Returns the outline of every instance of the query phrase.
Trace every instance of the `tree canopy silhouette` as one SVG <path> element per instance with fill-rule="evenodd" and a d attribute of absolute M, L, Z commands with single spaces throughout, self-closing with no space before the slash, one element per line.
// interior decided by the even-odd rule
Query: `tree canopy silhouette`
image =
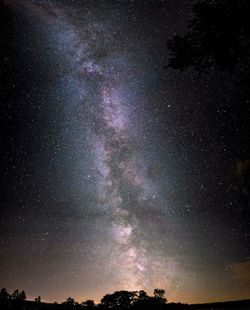
<path fill-rule="evenodd" d="M 223 69 L 230 70 L 234 68 L 239 64 L 249 67 L 250 53 L 250 24 L 249 20 L 250 12 L 250 3 L 246 0 L 222 0 L 218 1 L 212 0 L 205 0 L 196 2 L 193 8 L 194 17 L 189 24 L 189 30 L 182 36 L 176 35 L 168 41 L 168 45 L 170 52 L 170 56 L 169 67 L 182 70 L 192 67 L 199 71 L 213 68 L 217 66 Z"/>
<path fill-rule="evenodd" d="M 203 0 L 195 3 L 193 7 L 193 17 L 189 23 L 187 32 L 183 35 L 176 35 L 168 41 L 169 55 L 169 62 L 168 67 L 182 71 L 188 69 L 192 69 L 200 73 L 204 73 L 208 75 L 212 73 L 220 77 L 222 86 L 226 94 L 225 98 L 217 98 L 213 103 L 214 107 L 214 111 L 222 111 L 221 116 L 216 113 L 219 125 L 218 129 L 222 138 L 226 136 L 230 139 L 231 149 L 231 157 L 235 162 L 234 170 L 231 176 L 232 180 L 232 188 L 236 189 L 235 193 L 243 214 L 250 216 L 250 173 L 249 156 L 250 106 L 250 5 L 248 0 Z M 244 162 L 244 168 L 239 175 L 239 163 L 242 167 Z M 223 81 L 227 79 L 230 82 L 228 88 Z M 223 78 L 221 78 L 221 73 L 223 73 Z"/>
<path fill-rule="evenodd" d="M 0 300 L 2 301 L 6 301 L 10 298 L 10 294 L 7 292 L 6 288 L 2 288 L 0 292 Z"/>
<path fill-rule="evenodd" d="M 84 309 L 85 310 L 89 310 L 94 308 L 95 306 L 94 300 L 92 300 L 88 299 L 88 300 L 82 302 L 81 305 Z"/>
<path fill-rule="evenodd" d="M 122 291 L 117 291 L 112 294 L 108 294 L 104 296 L 101 300 L 101 305 L 106 309 L 130 309 L 132 306 L 135 300 L 136 296 L 136 292 Z"/>
<path fill-rule="evenodd" d="M 164 303 L 168 300 L 165 297 L 165 290 L 159 288 L 155 288 L 153 294 L 154 294 L 154 298 L 160 303 Z"/>

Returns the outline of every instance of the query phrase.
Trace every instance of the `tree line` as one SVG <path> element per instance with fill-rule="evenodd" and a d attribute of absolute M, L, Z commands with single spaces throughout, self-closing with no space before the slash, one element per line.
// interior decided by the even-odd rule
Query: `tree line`
<path fill-rule="evenodd" d="M 102 298 L 98 304 L 95 304 L 94 300 L 89 299 L 85 301 L 79 302 L 75 301 L 75 298 L 69 297 L 64 301 L 60 304 L 55 301 L 54 306 L 69 310 L 76 310 L 107 309 L 114 309 L 112 310 L 121 309 L 133 309 L 137 310 L 150 308 L 153 309 L 162 309 L 167 303 L 167 299 L 165 296 L 166 293 L 164 289 L 156 288 L 153 292 L 153 296 L 149 296 L 144 290 L 136 291 L 124 291 L 126 290 L 117 291 L 111 294 L 107 294 Z M 6 289 L 7 288 L 2 288 L 0 292 L 0 304 L 5 305 L 13 305 L 6 308 L 11 309 L 16 309 L 23 308 L 20 306 L 25 305 L 26 298 L 26 294 L 24 290 L 20 292 L 17 288 L 11 295 Z M 39 295 L 33 302 L 37 307 L 41 302 L 41 297 Z"/>

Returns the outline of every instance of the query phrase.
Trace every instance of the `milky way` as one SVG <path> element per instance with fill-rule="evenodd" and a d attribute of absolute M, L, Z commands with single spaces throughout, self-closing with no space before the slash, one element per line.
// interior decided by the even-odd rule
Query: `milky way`
<path fill-rule="evenodd" d="M 169 264 L 167 258 L 162 258 L 160 248 L 157 249 L 157 256 L 153 252 L 148 237 L 156 227 L 146 227 L 141 218 L 141 214 L 160 211 L 164 201 L 160 201 L 156 185 L 147 175 L 148 167 L 138 144 L 136 122 L 141 122 L 140 115 L 133 115 L 133 103 L 129 101 L 123 85 L 126 81 L 123 75 L 128 73 L 121 71 L 120 59 L 113 55 L 107 55 L 103 65 L 102 56 L 98 60 L 96 54 L 107 54 L 106 47 L 115 44 L 113 37 L 116 32 L 111 32 L 107 23 L 100 21 L 93 22 L 87 20 L 82 23 L 73 9 L 70 14 L 66 8 L 56 6 L 49 3 L 37 2 L 25 2 L 21 4 L 9 1 L 8 4 L 46 22 L 51 27 L 55 28 L 55 44 L 62 55 L 67 70 L 66 81 L 70 80 L 78 101 L 72 102 L 72 98 L 67 104 L 75 109 L 84 107 L 84 115 L 79 115 L 76 124 L 79 142 L 75 147 L 79 147 L 80 142 L 85 148 L 83 156 L 91 157 L 91 162 L 88 167 L 87 177 L 92 184 L 90 189 L 94 192 L 95 198 L 94 207 L 98 208 L 102 215 L 101 222 L 98 229 L 104 234 L 105 242 L 105 248 L 96 244 L 95 231 L 92 243 L 92 251 L 105 266 L 112 280 L 113 288 L 133 290 L 141 288 L 164 286 L 172 277 L 168 271 L 168 279 L 165 274 Z M 126 55 L 122 57 L 129 69 L 133 66 Z M 81 130 L 88 132 L 81 136 Z M 87 7 L 87 13 L 92 14 Z M 80 16 L 84 20 L 86 16 Z M 83 159 L 80 164 L 84 165 Z"/>
<path fill-rule="evenodd" d="M 210 134 L 206 133 L 206 157 L 203 161 L 204 139 L 200 130 L 206 119 L 192 101 L 200 103 L 197 87 L 203 88 L 202 96 L 206 97 L 206 86 L 191 74 L 191 78 L 185 81 L 174 73 L 169 73 L 163 70 L 166 60 L 165 39 L 173 30 L 173 23 L 182 11 L 189 12 L 191 6 L 184 1 L 157 1 L 157 5 L 149 1 L 123 3 L 119 1 L 24 1 L 4 0 L 3 6 L 31 23 L 34 33 L 30 33 L 31 39 L 35 36 L 38 47 L 32 42 L 32 48 L 39 50 L 39 57 L 46 60 L 44 79 L 41 84 L 46 86 L 46 95 L 37 93 L 38 82 L 31 82 L 32 88 L 27 100 L 39 101 L 39 112 L 47 121 L 45 126 L 38 113 L 39 133 L 47 139 L 33 157 L 32 177 L 38 184 L 37 188 L 30 190 L 33 198 L 29 201 L 27 194 L 21 204 L 27 214 L 15 218 L 24 224 L 32 218 L 27 234 L 23 233 L 27 246 L 15 249 L 24 257 L 30 250 L 29 261 L 34 273 L 27 266 L 22 270 L 31 275 L 26 281 L 6 282 L 10 287 L 25 284 L 31 295 L 40 294 L 49 300 L 62 299 L 70 295 L 79 299 L 88 298 L 98 299 L 106 293 L 116 290 L 145 290 L 150 293 L 157 287 L 166 289 L 172 299 L 179 298 L 183 301 L 206 301 L 217 297 L 217 287 L 224 286 L 223 297 L 231 293 L 227 286 L 233 276 L 230 272 L 234 263 L 240 263 L 247 254 L 238 255 L 237 236 L 232 237 L 235 223 L 227 222 L 221 225 L 218 198 L 225 194 L 225 202 L 221 214 L 227 214 L 231 197 L 226 196 L 227 190 L 209 189 L 210 184 L 221 185 L 222 174 L 213 167 L 223 161 L 223 155 L 217 162 L 212 160 L 214 142 L 209 144 Z M 216 174 L 216 182 L 206 171 L 206 159 Z M 216 288 L 207 295 L 206 286 L 214 283 L 214 276 L 217 280 Z M 33 286 L 36 278 L 40 279 L 41 287 Z M 178 82 L 184 90 L 182 96 L 178 90 Z M 14 270 L 14 260 L 10 259 L 11 264 L 10 270 Z M 5 280 L 12 276 L 12 271 L 4 276 Z M 182 28 L 184 24 L 180 23 L 176 26 Z M 6 257 L 12 257 L 7 250 Z"/>
<path fill-rule="evenodd" d="M 95 203 L 103 214 L 99 230 L 104 225 L 105 251 L 97 246 L 94 238 L 92 241 L 93 251 L 105 265 L 112 278 L 114 288 L 119 287 L 124 289 L 135 290 L 141 287 L 165 285 L 161 280 L 159 272 L 164 273 L 167 266 L 167 261 L 161 261 L 160 250 L 154 258 L 149 250 L 150 246 L 148 242 L 146 232 L 150 233 L 150 229 L 143 227 L 140 217 L 141 212 L 147 212 L 160 206 L 158 202 L 157 188 L 147 176 L 147 166 L 143 157 L 143 153 L 139 151 L 136 138 L 137 133 L 134 121 L 139 121 L 136 115 L 132 118 L 131 103 L 127 102 L 126 94 L 122 91 L 124 81 L 120 81 L 124 74 L 119 71 L 120 67 L 113 55 L 108 64 L 103 64 L 92 58 L 92 54 L 98 53 L 105 53 L 105 48 L 98 41 L 107 40 L 107 45 L 114 44 L 105 31 L 106 25 L 101 23 L 92 25 L 91 22 L 84 27 L 77 25 L 71 24 L 71 18 L 68 22 L 66 14 L 59 15 L 63 21 L 63 27 L 69 28 L 63 36 L 63 40 L 66 44 L 71 46 L 69 62 L 72 77 L 77 84 L 77 90 L 81 99 L 79 104 L 86 107 L 85 115 L 88 119 L 87 135 L 88 147 L 85 153 L 89 156 L 93 156 L 93 161 L 89 166 L 90 171 L 86 177 L 94 179 L 92 189 L 95 193 Z M 132 67 L 129 60 L 125 59 L 127 65 Z M 153 266 L 159 264 L 158 269 Z M 87 86 L 85 80 L 89 81 Z"/>

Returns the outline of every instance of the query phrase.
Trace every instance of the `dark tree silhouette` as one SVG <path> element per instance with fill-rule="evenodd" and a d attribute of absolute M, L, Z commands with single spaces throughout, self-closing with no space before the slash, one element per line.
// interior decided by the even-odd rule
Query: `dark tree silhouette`
<path fill-rule="evenodd" d="M 25 291 L 21 291 L 20 295 L 19 296 L 20 300 L 22 301 L 26 300 L 26 295 Z"/>
<path fill-rule="evenodd" d="M 12 297 L 10 298 L 16 301 L 22 301 L 26 300 L 26 295 L 25 291 L 18 292 L 20 291 L 17 289 L 15 289 L 11 295 L 10 297 Z"/>
<path fill-rule="evenodd" d="M 70 305 L 74 305 L 75 303 L 75 302 L 74 298 L 70 297 L 67 298 L 65 303 Z"/>
<path fill-rule="evenodd" d="M 73 309 L 75 307 L 76 303 L 74 299 L 75 298 L 69 297 L 65 300 L 67 301 L 62 302 L 62 305 L 67 309 Z"/>
<path fill-rule="evenodd" d="M 134 308 L 138 310 L 146 309 L 149 303 L 150 303 L 151 297 L 147 295 L 147 293 L 143 290 L 139 290 L 141 291 L 137 292 L 136 300 L 134 302 Z"/>
<path fill-rule="evenodd" d="M 131 308 L 133 304 L 136 299 L 136 292 L 122 291 L 117 291 L 112 294 L 108 294 L 104 296 L 101 300 L 101 305 L 106 309 L 131 309 Z"/>
<path fill-rule="evenodd" d="M 231 157 L 235 162 L 235 170 L 232 175 L 231 186 L 236 189 L 236 198 L 244 215 L 250 216 L 250 180 L 249 157 L 250 157 L 248 145 L 249 144 L 250 118 L 250 20 L 250 2 L 246 0 L 203 0 L 195 3 L 193 7 L 193 17 L 189 24 L 187 32 L 183 36 L 176 35 L 168 41 L 168 46 L 170 55 L 168 66 L 173 69 L 186 70 L 190 68 L 202 73 L 210 74 L 211 73 L 216 74 L 224 79 L 230 81 L 228 89 L 224 84 L 224 90 L 228 95 L 223 99 L 219 98 L 215 100 L 214 105 L 217 111 L 223 111 L 222 116 L 217 115 L 220 133 L 221 137 L 227 136 L 231 141 L 231 145 L 233 145 Z M 246 168 L 240 176 L 237 172 L 237 167 L 240 163 L 245 163 Z"/>
<path fill-rule="evenodd" d="M 153 293 L 154 297 L 152 299 L 151 304 L 153 308 L 158 309 L 164 309 L 165 304 L 166 306 L 167 299 L 165 297 L 165 290 L 158 288 L 156 288 Z"/>
<path fill-rule="evenodd" d="M 9 293 L 7 292 L 6 288 L 2 288 L 0 292 L 0 301 L 7 301 L 10 297 Z"/>
<path fill-rule="evenodd" d="M 20 299 L 19 298 L 19 294 L 20 294 L 18 289 L 15 289 L 11 295 L 11 299 L 16 300 Z"/>
<path fill-rule="evenodd" d="M 172 39 L 168 41 L 168 45 L 170 52 L 170 57 L 169 66 L 173 68 L 182 70 L 192 66 L 199 71 L 206 69 L 210 69 L 217 66 L 224 69 L 231 70 L 240 63 L 249 66 L 250 53 L 250 29 L 249 24 L 250 8 L 250 4 L 248 0 L 205 0 L 196 2 L 193 8 L 194 16 L 189 25 L 189 31 L 183 36 L 176 35 Z"/>
<path fill-rule="evenodd" d="M 93 309 L 95 306 L 95 304 L 93 300 L 88 299 L 88 300 L 82 302 L 81 305 L 84 309 L 88 310 L 89 309 Z"/>
<path fill-rule="evenodd" d="M 161 303 L 166 303 L 167 299 L 165 297 L 165 290 L 163 289 L 155 288 L 153 294 L 154 294 L 154 298 L 158 300 Z"/>
<path fill-rule="evenodd" d="M 165 299 L 165 296 L 164 298 L 165 294 L 165 290 L 157 288 L 155 288 L 153 293 L 155 298 L 160 299 Z"/>
<path fill-rule="evenodd" d="M 136 298 L 139 300 L 147 300 L 149 297 L 145 291 L 144 290 L 140 290 L 137 294 L 138 297 Z"/>

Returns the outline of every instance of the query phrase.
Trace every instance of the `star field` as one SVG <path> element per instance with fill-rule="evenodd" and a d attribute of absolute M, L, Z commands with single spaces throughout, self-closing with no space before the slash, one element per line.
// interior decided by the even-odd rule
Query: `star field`
<path fill-rule="evenodd" d="M 234 192 L 231 175 L 239 163 L 237 154 L 242 147 L 237 144 L 237 134 L 241 135 L 241 129 L 228 107 L 217 104 L 218 98 L 230 98 L 230 78 L 200 75 L 190 71 L 181 74 L 165 67 L 168 55 L 166 42 L 175 32 L 184 31 L 191 14 L 191 3 L 187 1 L 30 1 L 2 0 L 0 4 L 3 23 L 1 65 L 4 79 L 1 114 L 3 151 L 1 167 L 2 184 L 0 251 L 1 286 L 11 290 L 17 288 L 26 289 L 29 299 L 40 295 L 47 301 L 61 301 L 70 295 L 80 301 L 89 298 L 99 300 L 104 294 L 118 290 L 145 290 L 150 293 L 157 287 L 165 289 L 170 301 L 194 302 L 247 298 L 250 277 L 243 277 L 250 271 L 249 214 L 245 216 Z"/>

